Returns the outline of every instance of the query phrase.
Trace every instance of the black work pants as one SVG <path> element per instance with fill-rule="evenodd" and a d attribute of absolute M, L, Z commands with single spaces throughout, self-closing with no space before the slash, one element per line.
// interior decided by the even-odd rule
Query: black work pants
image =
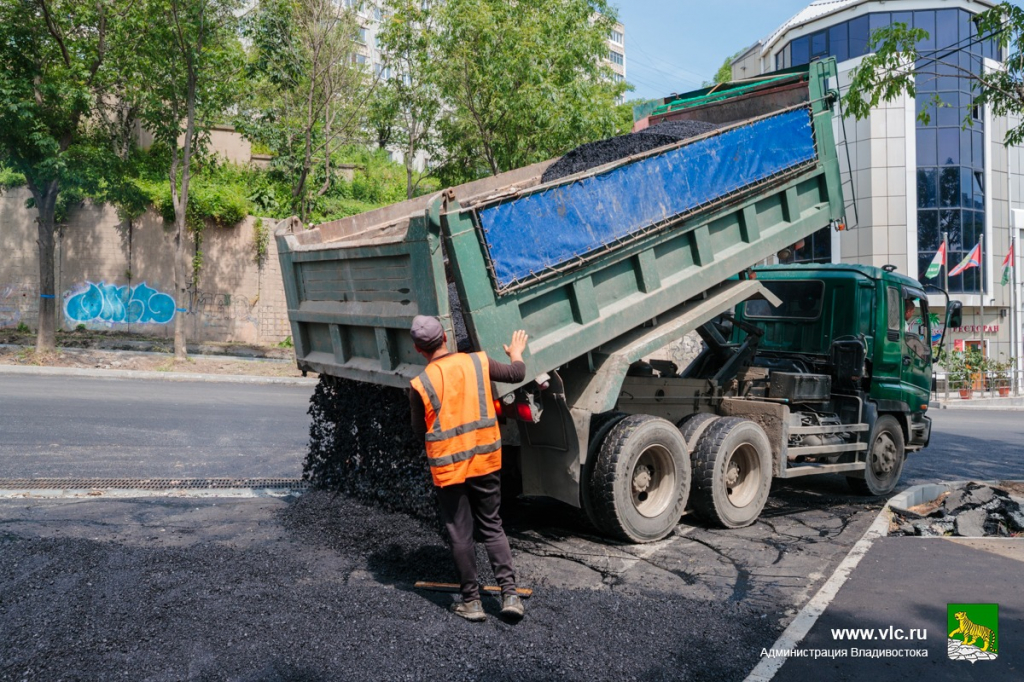
<path fill-rule="evenodd" d="M 516 586 L 510 547 L 499 516 L 500 496 L 500 470 L 483 476 L 469 478 L 463 483 L 438 488 L 438 497 L 442 518 L 449 533 L 454 562 L 459 576 L 463 601 L 472 601 L 480 599 L 480 591 L 477 574 L 474 538 L 484 545 L 496 580 L 503 594 L 514 594 Z"/>

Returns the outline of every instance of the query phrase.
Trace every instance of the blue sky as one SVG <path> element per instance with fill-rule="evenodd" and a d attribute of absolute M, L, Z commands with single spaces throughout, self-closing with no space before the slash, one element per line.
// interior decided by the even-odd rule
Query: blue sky
<path fill-rule="evenodd" d="M 726 57 L 768 35 L 789 18 L 809 4 L 811 0 L 612 0 L 625 27 L 627 80 L 637 88 L 626 99 L 647 99 L 664 97 L 673 92 L 683 92 L 701 87 L 702 81 L 711 79 Z"/>

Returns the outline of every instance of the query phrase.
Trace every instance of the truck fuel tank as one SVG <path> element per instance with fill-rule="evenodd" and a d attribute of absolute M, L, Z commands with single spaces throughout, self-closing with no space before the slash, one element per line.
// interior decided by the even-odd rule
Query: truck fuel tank
<path fill-rule="evenodd" d="M 787 398 L 791 403 L 810 402 L 824 402 L 829 400 L 831 393 L 831 376 L 820 374 L 777 372 L 771 372 L 769 386 L 769 398 Z"/>

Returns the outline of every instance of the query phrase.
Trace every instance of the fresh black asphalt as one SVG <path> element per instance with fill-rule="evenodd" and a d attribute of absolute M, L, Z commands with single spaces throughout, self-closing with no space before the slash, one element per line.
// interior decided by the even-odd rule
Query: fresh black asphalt
<path fill-rule="evenodd" d="M 131 501 L 3 503 L 0 536 L 0 632 L 0 680 L 418 680 L 740 680 L 756 661 L 757 652 L 776 638 L 780 627 L 746 603 L 685 599 L 651 590 L 626 592 L 546 586 L 543 577 L 520 568 L 519 581 L 537 589 L 520 624 L 502 622 L 496 600 L 487 600 L 488 622 L 471 625 L 446 612 L 452 595 L 413 590 L 415 580 L 452 580 L 449 553 L 434 530 L 407 516 L 366 507 L 340 496 L 333 504 L 326 493 L 312 493 L 295 502 L 158 500 Z"/>
<path fill-rule="evenodd" d="M 296 680 L 335 679 L 743 679 L 758 661 L 761 649 L 772 645 L 795 601 L 808 598 L 846 552 L 878 505 L 846 495 L 841 477 L 779 485 L 759 526 L 739 531 L 715 531 L 686 518 L 676 545 L 641 559 L 633 570 L 604 572 L 617 547 L 574 535 L 584 530 L 539 508 L 513 524 L 521 582 L 538 589 L 524 622 L 514 627 L 495 618 L 496 602 L 487 605 L 492 617 L 480 627 L 456 620 L 444 611 L 449 595 L 414 591 L 408 586 L 417 579 L 452 580 L 450 560 L 434 526 L 404 515 L 317 492 L 292 502 L 269 500 L 0 501 L 0 679 L 169 679 Z M 308 402 L 311 389 L 75 379 L 0 377 L 0 469 L 4 476 L 299 476 L 309 431 Z M 1023 426 L 1015 413 L 936 411 L 933 446 L 907 460 L 903 484 L 966 478 L 1019 478 Z M 873 588 L 884 602 L 887 593 L 868 583 L 851 591 L 849 613 L 878 620 L 861 596 Z M 971 574 L 977 585 L 1013 569 L 985 556 Z M 912 572 L 918 564 L 890 558 L 891 571 Z M 823 678 L 817 673 L 794 677 L 788 662 L 777 680 Z M 918 677 L 902 670 L 895 678 L 873 671 L 869 680 Z M 765 569 L 781 569 L 765 582 Z"/>

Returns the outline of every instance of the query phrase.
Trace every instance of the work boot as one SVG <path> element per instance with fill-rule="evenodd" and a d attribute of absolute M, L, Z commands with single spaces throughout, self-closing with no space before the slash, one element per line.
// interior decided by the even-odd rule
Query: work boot
<path fill-rule="evenodd" d="M 483 621 L 487 618 L 480 599 L 467 602 L 461 601 L 451 604 L 450 611 L 459 616 L 469 621 L 476 622 Z"/>
<path fill-rule="evenodd" d="M 502 607 L 500 614 L 505 617 L 511 619 L 518 620 L 523 618 L 525 611 L 523 602 L 519 596 L 515 594 L 504 594 L 502 597 Z"/>

